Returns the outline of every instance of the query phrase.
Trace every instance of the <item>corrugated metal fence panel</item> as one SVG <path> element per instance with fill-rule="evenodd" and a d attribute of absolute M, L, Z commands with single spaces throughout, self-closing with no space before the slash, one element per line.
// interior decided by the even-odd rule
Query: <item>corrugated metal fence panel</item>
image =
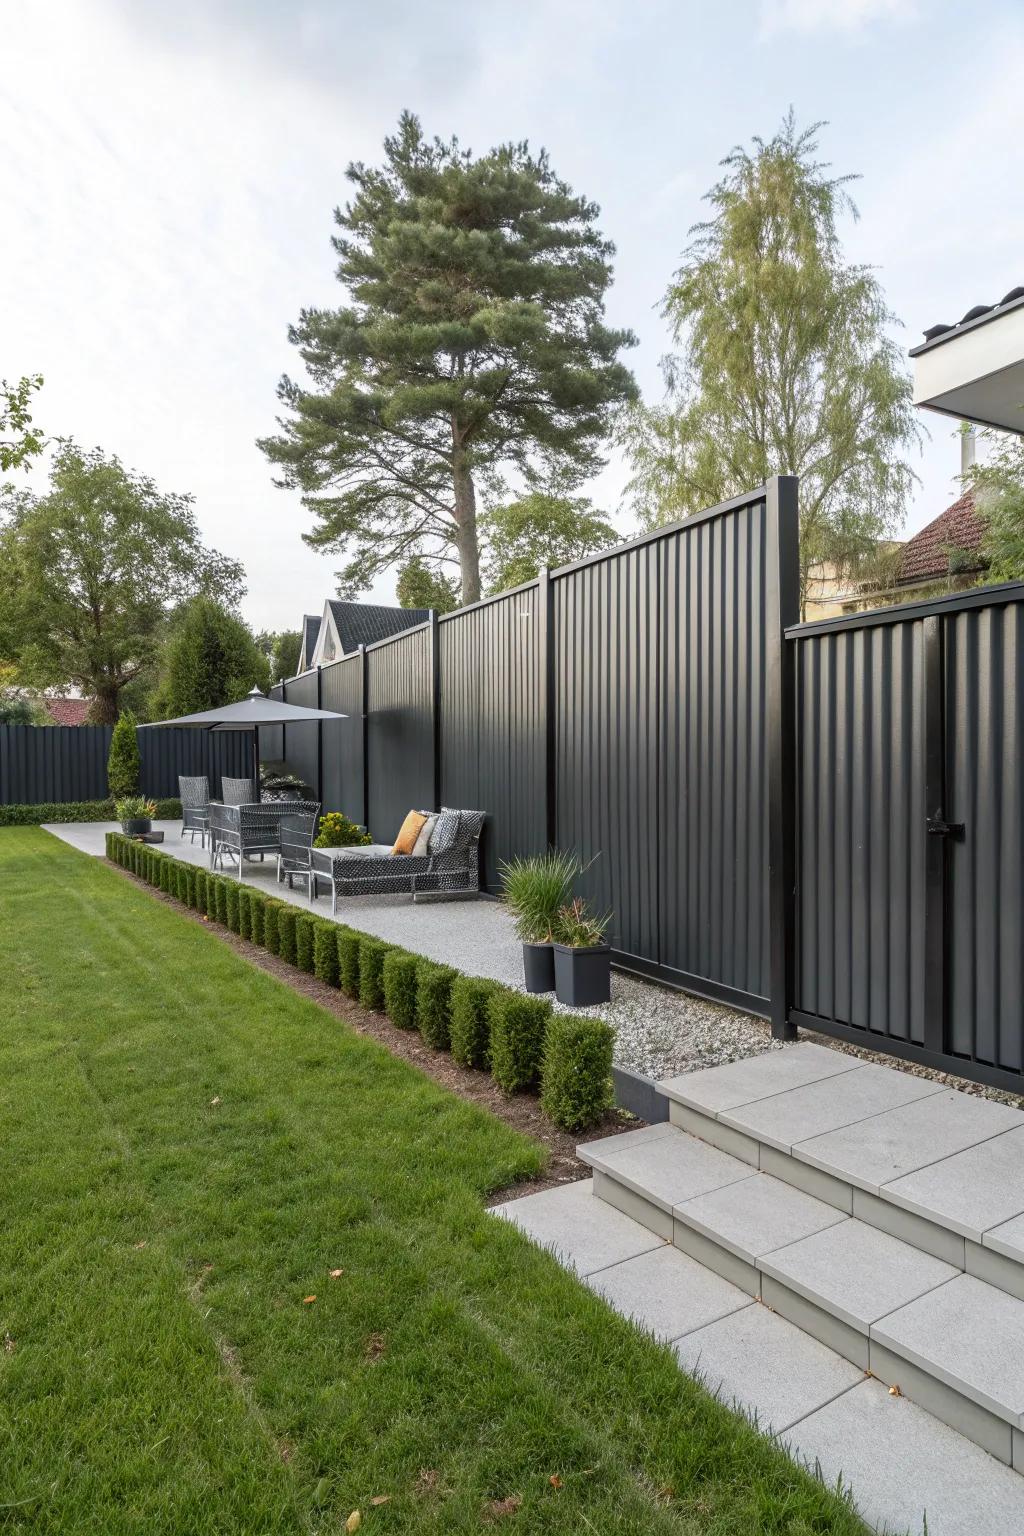
<path fill-rule="evenodd" d="M 364 816 L 362 658 L 357 655 L 324 667 L 321 674 L 321 707 L 348 715 L 346 720 L 323 725 L 323 806 L 325 810 L 340 810 L 353 821 L 361 824 Z"/>
<path fill-rule="evenodd" d="M 433 673 L 431 627 L 425 626 L 367 649 L 368 715 L 369 830 L 376 842 L 392 842 L 406 813 L 412 808 L 431 809 L 434 797 Z"/>
<path fill-rule="evenodd" d="M 221 776 L 248 777 L 252 774 L 252 738 L 248 731 L 212 732 L 170 727 L 162 730 L 143 730 L 138 733 L 142 766 L 140 776 L 142 787 L 146 794 L 159 798 L 179 797 L 179 776 L 207 775 L 213 796 L 221 794 Z"/>
<path fill-rule="evenodd" d="M 535 585 L 443 619 L 439 624 L 440 694 L 441 800 L 446 805 L 488 813 L 483 843 L 485 884 L 492 890 L 499 886 L 499 861 L 545 850 L 545 749 L 541 669 L 543 645 L 539 587 Z"/>
<path fill-rule="evenodd" d="M 108 797 L 106 768 L 113 729 L 105 726 L 47 727 L 0 725 L 0 804 L 30 804 L 100 800 Z M 208 775 L 213 793 L 219 793 L 220 775 L 243 776 L 251 773 L 251 743 L 247 732 L 214 733 L 172 728 L 160 731 L 143 730 L 138 733 L 141 762 L 140 780 L 143 792 L 157 798 L 177 798 L 179 775 Z"/>
<path fill-rule="evenodd" d="M 796 641 L 797 731 L 797 952 L 796 1009 L 907 1043 L 924 1043 L 925 885 L 926 834 L 924 629 L 919 619 L 805 636 Z"/>
<path fill-rule="evenodd" d="M 575 850 L 588 867 L 580 887 L 597 910 L 612 913 L 610 939 L 615 949 L 659 964 L 658 879 L 659 840 L 657 780 L 660 706 L 657 627 L 659 618 L 661 541 L 646 543 L 554 579 L 554 654 L 556 697 L 557 842 L 561 848 Z"/>
<path fill-rule="evenodd" d="M 660 962 L 681 975 L 707 979 L 766 1001 L 770 990 L 768 947 L 768 813 L 765 708 L 766 507 L 762 499 L 681 530 L 661 543 L 660 648 L 662 672 L 659 709 L 660 812 L 656 831 L 660 841 Z"/>
<path fill-rule="evenodd" d="M 320 799 L 320 726 L 316 723 L 289 725 L 285 729 L 285 759 L 289 768 L 311 788 L 316 798 Z M 288 681 L 285 686 L 285 703 L 306 708 L 318 708 L 317 674 L 314 669 Z"/>
<path fill-rule="evenodd" d="M 949 1048 L 953 1052 L 1010 1072 L 1024 1071 L 1024 602 L 954 613 L 944 619 L 946 752 L 946 818 L 966 825 L 966 837 L 949 845 L 949 902 L 946 931 L 949 959 Z"/>
<path fill-rule="evenodd" d="M 261 762 L 282 762 L 285 758 L 285 728 L 280 726 L 262 727 L 259 734 Z M 271 687 L 268 696 L 275 701 L 282 702 L 284 698 L 283 686 L 279 683 Z"/>

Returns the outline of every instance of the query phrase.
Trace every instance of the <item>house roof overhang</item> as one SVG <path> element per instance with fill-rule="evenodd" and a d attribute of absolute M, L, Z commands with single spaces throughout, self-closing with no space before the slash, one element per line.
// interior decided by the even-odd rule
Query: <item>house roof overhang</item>
<path fill-rule="evenodd" d="M 1024 290 L 1016 290 L 998 305 L 970 311 L 957 326 L 933 328 L 924 343 L 909 352 L 914 361 L 914 404 L 951 416 L 1006 431 L 1024 434 Z"/>

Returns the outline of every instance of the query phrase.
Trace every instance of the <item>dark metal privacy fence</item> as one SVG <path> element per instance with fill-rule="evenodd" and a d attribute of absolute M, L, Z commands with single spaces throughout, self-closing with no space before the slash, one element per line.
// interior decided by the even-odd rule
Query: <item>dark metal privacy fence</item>
<path fill-rule="evenodd" d="M 796 957 L 792 997 L 794 1022 L 1007 1087 L 1020 1089 L 1024 1057 L 1024 583 L 979 590 L 791 629 L 797 698 L 796 851 Z"/>
<path fill-rule="evenodd" d="M 772 999 L 772 924 L 784 920 L 784 821 L 771 815 L 770 786 L 783 784 L 789 703 L 783 666 L 784 628 L 797 614 L 797 482 L 783 478 L 702 514 L 371 646 L 357 655 L 288 680 L 274 693 L 292 703 L 338 709 L 350 717 L 337 725 L 287 727 L 281 753 L 325 803 L 366 824 L 376 841 L 392 841 L 408 808 L 450 805 L 484 810 L 488 817 L 483 847 L 485 884 L 496 890 L 500 860 L 557 846 L 575 849 L 589 866 L 583 883 L 595 906 L 610 911 L 616 963 L 767 1013 Z"/>
<path fill-rule="evenodd" d="M 35 804 L 100 800 L 108 797 L 106 766 L 112 733 L 111 726 L 45 727 L 0 724 L 0 804 Z M 220 776 L 245 776 L 252 773 L 251 741 L 245 733 L 213 733 L 171 728 L 138 733 L 141 761 L 140 783 L 145 794 L 158 798 L 178 797 L 178 775 L 206 774 L 219 791 Z"/>

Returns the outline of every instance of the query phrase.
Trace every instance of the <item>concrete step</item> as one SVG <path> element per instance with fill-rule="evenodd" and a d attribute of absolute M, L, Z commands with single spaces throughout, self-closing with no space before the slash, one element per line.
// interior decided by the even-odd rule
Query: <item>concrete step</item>
<path fill-rule="evenodd" d="M 681 1367 L 779 1441 L 830 1485 L 850 1487 L 862 1516 L 878 1530 L 911 1532 L 916 1536 L 1018 1536 L 1024 1528 L 1024 1479 L 906 1397 L 891 1395 L 884 1385 L 714 1271 L 653 1236 L 648 1228 L 594 1197 L 592 1181 L 587 1180 L 509 1202 L 494 1212 L 545 1246 L 614 1307 L 672 1347 Z M 636 1149 L 650 1134 L 644 1131 L 619 1139 Z M 748 1169 L 746 1177 L 759 1190 L 763 1184 Z"/>
<path fill-rule="evenodd" d="M 594 1171 L 594 1191 L 616 1221 L 625 1215 L 727 1281 L 735 1291 L 756 1299 L 851 1363 L 904 1393 L 1005 1463 L 1024 1471 L 1024 1302 L 964 1272 L 962 1268 L 791 1183 L 669 1124 L 580 1146 L 579 1155 Z M 658 1281 L 671 1280 L 667 1268 Z"/>
<path fill-rule="evenodd" d="M 757 1057 L 675 1078 L 658 1086 L 670 1102 L 670 1122 L 720 1150 L 1013 1295 L 1024 1300 L 1024 1114 L 1020 1110 L 807 1042 Z"/>

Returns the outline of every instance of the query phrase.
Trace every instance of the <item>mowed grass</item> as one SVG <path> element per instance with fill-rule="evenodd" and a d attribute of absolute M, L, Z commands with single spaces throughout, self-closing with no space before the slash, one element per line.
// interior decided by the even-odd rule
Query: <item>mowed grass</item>
<path fill-rule="evenodd" d="M 0 1201 L 0 1531 L 121 1533 L 338 1533 L 358 1508 L 363 1532 L 793 1533 L 860 1531 L 851 1510 L 678 1372 L 671 1356 L 617 1317 L 551 1259 L 483 1209 L 484 1195 L 543 1168 L 543 1149 L 460 1101 L 238 956 L 213 935 L 106 867 L 36 830 L 0 830 Z"/>

